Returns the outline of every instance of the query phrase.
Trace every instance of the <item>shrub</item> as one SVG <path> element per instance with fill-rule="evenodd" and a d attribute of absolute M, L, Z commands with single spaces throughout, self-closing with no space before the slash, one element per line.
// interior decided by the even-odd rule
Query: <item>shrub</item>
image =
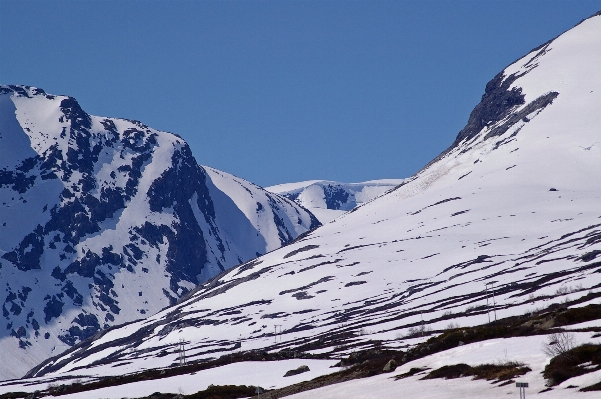
<path fill-rule="evenodd" d="M 547 381 L 547 386 L 552 386 L 557 385 L 568 379 L 594 371 L 601 367 L 601 345 L 588 344 L 584 344 L 552 358 L 548 365 L 544 368 L 543 376 Z"/>
<path fill-rule="evenodd" d="M 421 325 L 417 327 L 410 327 L 406 336 L 404 337 L 408 338 L 412 338 L 422 336 L 432 331 L 431 327 L 421 324 L 423 325 Z"/>
<path fill-rule="evenodd" d="M 472 367 L 466 364 L 461 363 L 461 364 L 450 365 L 444 366 L 430 372 L 424 377 L 421 379 L 438 379 L 436 378 L 453 379 L 473 375 Z"/>
<path fill-rule="evenodd" d="M 558 287 L 555 292 L 555 295 L 563 295 L 569 293 L 571 287 L 569 288 L 566 286 L 560 286 L 562 287 Z"/>
<path fill-rule="evenodd" d="M 446 329 L 449 330 L 460 328 L 460 325 L 456 322 L 451 322 L 447 325 Z"/>
<path fill-rule="evenodd" d="M 2 394 L 0 394 L 0 399 L 18 399 L 25 398 L 32 395 L 32 393 L 19 391 L 17 392 L 9 392 Z"/>
<path fill-rule="evenodd" d="M 555 325 L 560 326 L 584 322 L 601 318 L 601 305 L 595 304 L 591 304 L 583 307 L 571 308 L 561 312 L 555 316 Z"/>
<path fill-rule="evenodd" d="M 374 330 L 369 330 L 363 327 L 362 328 L 361 327 L 357 333 L 360 336 L 369 335 L 374 333 Z"/>
<path fill-rule="evenodd" d="M 515 362 L 507 362 L 503 364 L 484 364 L 473 367 L 463 363 L 452 365 L 448 365 L 432 371 L 422 379 L 433 379 L 438 378 L 451 379 L 463 377 L 472 376 L 476 379 L 496 380 L 499 381 L 509 380 L 524 374 L 532 370 L 530 368 L 521 363 Z"/>
<path fill-rule="evenodd" d="M 570 332 L 562 332 L 560 333 L 553 333 L 548 336 L 548 342 L 542 344 L 542 349 L 545 354 L 551 357 L 554 357 L 562 355 L 566 353 L 575 347 L 575 341 L 574 334 Z"/>
<path fill-rule="evenodd" d="M 397 380 L 409 377 L 417 374 L 426 370 L 428 369 L 426 368 L 420 368 L 412 367 L 408 372 L 395 376 L 394 379 Z"/>
<path fill-rule="evenodd" d="M 218 386 L 220 385 L 210 385 L 206 390 L 197 392 L 197 393 L 187 396 L 187 398 L 192 399 L 233 399 L 238 398 L 251 397 L 255 395 L 255 387 L 244 386 L 228 385 Z"/>

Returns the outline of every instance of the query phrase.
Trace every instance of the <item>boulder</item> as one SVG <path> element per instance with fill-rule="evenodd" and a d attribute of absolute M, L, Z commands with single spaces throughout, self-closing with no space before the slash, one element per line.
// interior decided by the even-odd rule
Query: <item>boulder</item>
<path fill-rule="evenodd" d="M 384 372 L 390 372 L 394 371 L 397 367 L 397 363 L 394 359 L 390 359 L 386 364 L 383 369 Z"/>

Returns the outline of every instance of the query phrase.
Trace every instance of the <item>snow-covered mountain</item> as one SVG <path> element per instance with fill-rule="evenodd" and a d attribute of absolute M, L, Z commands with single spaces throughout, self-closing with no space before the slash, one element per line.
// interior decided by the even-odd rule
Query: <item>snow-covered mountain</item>
<path fill-rule="evenodd" d="M 282 184 L 265 188 L 268 191 L 279 194 L 292 200 L 312 212 L 322 223 L 326 223 L 364 203 L 368 202 L 403 183 L 405 179 L 383 179 L 357 183 L 343 183 L 331 181 L 317 180 Z"/>
<path fill-rule="evenodd" d="M 91 116 L 84 112 L 74 98 L 47 94 L 41 89 L 23 86 L 0 86 L 0 272 L 3 326 L 0 330 L 0 377 L 19 377 L 39 361 L 97 333 L 101 329 L 144 317 L 174 303 L 195 286 L 231 267 L 284 245 L 319 224 L 312 214 L 291 201 L 229 174 L 198 165 L 186 143 L 176 135 L 155 130 L 137 121 Z"/>
<path fill-rule="evenodd" d="M 179 341 L 185 340 L 189 361 L 213 358 L 242 349 L 278 350 L 284 348 L 336 356 L 377 345 L 403 349 L 421 340 L 405 338 L 417 328 L 443 330 L 450 321 L 465 326 L 485 323 L 492 318 L 523 314 L 557 301 L 567 303 L 601 287 L 601 180 L 598 176 L 601 164 L 601 16 L 594 16 L 511 64 L 488 83 L 482 99 L 471 114 L 467 124 L 447 150 L 395 190 L 349 212 L 291 244 L 232 269 L 194 290 L 185 300 L 146 319 L 110 331 L 38 366 L 30 375 L 84 374 L 89 375 L 118 374 L 147 368 L 164 367 L 177 362 Z"/>

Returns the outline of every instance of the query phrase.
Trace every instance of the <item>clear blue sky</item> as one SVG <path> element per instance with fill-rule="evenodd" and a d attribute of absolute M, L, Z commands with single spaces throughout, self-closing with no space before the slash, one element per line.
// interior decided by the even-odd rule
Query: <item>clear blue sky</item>
<path fill-rule="evenodd" d="M 418 1 L 0 1 L 0 83 L 38 86 L 50 93 L 74 96 L 90 114 L 141 120 L 152 127 L 180 134 L 190 145 L 198 162 L 232 173 L 263 186 L 310 179 L 326 179 L 351 182 L 382 178 L 400 178 L 412 175 L 451 143 L 482 95 L 486 82 L 516 59 L 601 9 L 601 0 L 541 1 L 532 0 Z"/>

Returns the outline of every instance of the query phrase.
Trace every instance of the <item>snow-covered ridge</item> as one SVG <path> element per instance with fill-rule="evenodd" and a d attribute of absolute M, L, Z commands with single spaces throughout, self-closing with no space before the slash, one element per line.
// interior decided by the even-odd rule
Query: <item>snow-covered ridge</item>
<path fill-rule="evenodd" d="M 403 183 L 406 179 L 383 179 L 357 183 L 344 183 L 322 180 L 314 180 L 295 183 L 288 183 L 267 187 L 267 191 L 274 192 L 290 199 L 314 213 L 322 223 L 328 222 L 340 215 L 370 201 Z"/>
<path fill-rule="evenodd" d="M 137 121 L 93 116 L 85 113 L 74 98 L 47 94 L 41 89 L 25 86 L 0 86 L 0 274 L 4 328 L 0 329 L 0 350 L 16 361 L 0 365 L 0 378 L 19 377 L 39 361 L 97 333 L 100 329 L 143 317 L 171 304 L 195 286 L 231 267 L 279 247 L 320 224 L 312 214 L 288 200 L 234 176 L 198 165 L 186 143 L 176 135 L 155 130 Z"/>

